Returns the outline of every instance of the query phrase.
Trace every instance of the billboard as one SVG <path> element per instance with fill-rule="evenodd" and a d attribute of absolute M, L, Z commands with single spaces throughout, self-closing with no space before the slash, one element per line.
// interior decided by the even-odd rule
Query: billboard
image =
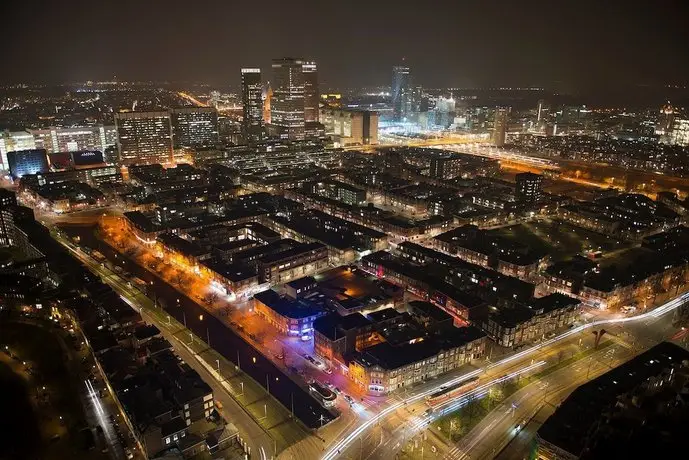
<path fill-rule="evenodd" d="M 102 164 L 103 162 L 103 156 L 102 152 L 93 150 L 89 150 L 87 151 L 81 151 L 71 152 L 73 164 L 76 166 L 82 166 Z"/>

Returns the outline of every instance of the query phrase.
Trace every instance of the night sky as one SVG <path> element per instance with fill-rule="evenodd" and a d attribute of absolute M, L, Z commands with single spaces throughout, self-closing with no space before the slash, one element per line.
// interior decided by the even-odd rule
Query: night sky
<path fill-rule="evenodd" d="M 628 84 L 685 83 L 689 74 L 689 8 L 680 1 L 625 1 L 615 0 L 543 1 L 315 0 L 311 1 L 289 0 L 224 1 L 102 0 L 4 0 L 0 32 L 3 54 L 0 81 L 7 83 L 23 81 L 60 82 L 105 78 L 203 81 L 218 85 L 238 85 L 241 66 L 260 66 L 266 73 L 272 57 L 289 56 L 311 57 L 318 61 L 321 83 L 324 88 L 390 85 L 391 67 L 405 58 L 419 84 L 428 87 L 542 86 L 567 90 Z"/>

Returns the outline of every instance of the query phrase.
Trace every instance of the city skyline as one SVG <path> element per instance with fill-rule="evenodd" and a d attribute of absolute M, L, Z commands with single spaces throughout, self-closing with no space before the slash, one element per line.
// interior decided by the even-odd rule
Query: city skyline
<path fill-rule="evenodd" d="M 5 51 L 8 61 L 37 59 L 41 72 L 35 72 L 35 66 L 10 66 L 1 78 L 4 83 L 27 81 L 60 82 L 116 78 L 124 80 L 190 80 L 239 86 L 239 67 L 270 68 L 271 59 L 281 56 L 303 56 L 319 63 L 319 85 L 326 87 L 389 86 L 391 66 L 404 64 L 412 68 L 418 84 L 427 87 L 543 86 L 566 92 L 619 85 L 651 85 L 684 84 L 689 65 L 683 58 L 688 29 L 681 26 L 680 2 L 627 6 L 623 10 L 593 2 L 559 5 L 539 1 L 521 5 L 452 3 L 431 8 L 398 8 L 384 1 L 371 6 L 360 1 L 345 12 L 330 5 L 304 5 L 287 10 L 270 1 L 263 3 L 260 9 L 252 5 L 226 6 L 219 2 L 201 2 L 192 10 L 175 1 L 163 10 L 154 7 L 142 8 L 133 1 L 94 6 L 82 1 L 68 10 L 56 2 L 26 2 L 11 5 L 7 16 L 30 17 L 39 33 L 23 34 L 24 21 L 10 21 L 1 33 L 4 42 L 17 43 Z M 238 20 L 252 15 L 261 23 L 261 35 L 252 40 L 241 40 L 255 24 Z M 82 27 L 64 28 L 63 24 L 92 24 L 98 29 L 85 40 Z M 226 28 L 216 18 L 222 18 L 233 27 Z"/>
<path fill-rule="evenodd" d="M 687 447 L 683 429 L 689 422 L 689 95 L 686 17 L 675 0 L 640 4 L 576 1 L 333 2 L 93 1 L 27 0 L 10 4 L 0 34 L 6 63 L 0 76 L 0 378 L 7 429 L 0 431 L 2 459 L 67 458 L 98 460 L 212 459 L 404 460 L 674 458 Z"/>

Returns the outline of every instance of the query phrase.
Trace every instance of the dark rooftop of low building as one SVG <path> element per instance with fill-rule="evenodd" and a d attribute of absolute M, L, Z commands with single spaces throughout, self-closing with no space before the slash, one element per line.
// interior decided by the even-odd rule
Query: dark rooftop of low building
<path fill-rule="evenodd" d="M 529 320 L 534 316 L 534 312 L 530 309 L 526 307 L 516 305 L 511 307 L 491 307 L 489 311 L 490 319 L 491 319 L 502 326 L 508 328 L 513 328 Z"/>
<path fill-rule="evenodd" d="M 611 409 L 617 404 L 619 396 L 632 391 L 650 378 L 661 374 L 674 364 L 689 360 L 689 351 L 669 342 L 662 342 L 625 363 L 609 371 L 597 378 L 578 387 L 555 411 L 538 430 L 538 436 L 577 457 L 581 456 L 591 444 L 591 436 L 603 413 Z"/>
<path fill-rule="evenodd" d="M 297 289 L 299 289 L 311 286 L 317 281 L 311 276 L 306 276 L 308 277 L 304 277 L 288 282 L 287 284 L 290 288 Z"/>
<path fill-rule="evenodd" d="M 148 217 L 143 213 L 139 211 L 130 211 L 124 213 L 124 217 L 127 219 L 136 227 L 147 233 L 158 231 L 162 230 L 163 228 L 156 224 Z"/>
<path fill-rule="evenodd" d="M 141 325 L 135 328 L 134 333 L 135 338 L 139 341 L 147 340 L 160 334 L 160 330 L 155 326 L 146 324 L 147 325 Z"/>
<path fill-rule="evenodd" d="M 559 293 L 552 293 L 550 294 L 533 300 L 529 306 L 532 310 L 538 314 L 542 313 L 547 313 L 551 311 L 572 306 L 578 305 L 582 302 L 575 298 Z"/>
<path fill-rule="evenodd" d="M 222 260 L 216 258 L 212 258 L 202 262 L 202 264 L 211 270 L 217 273 L 231 282 L 239 282 L 257 276 L 256 271 L 247 265 L 240 263 L 227 263 Z"/>
<path fill-rule="evenodd" d="M 462 346 L 485 337 L 485 333 L 474 327 L 463 327 L 461 328 L 453 328 L 439 335 L 430 337 L 420 341 L 395 346 L 387 342 L 380 343 L 355 354 L 355 359 L 360 360 L 370 365 L 378 364 L 381 368 L 390 370 L 400 368 L 431 357 L 437 355 L 440 351 Z"/>
<path fill-rule="evenodd" d="M 319 318 L 314 321 L 314 329 L 331 340 L 336 340 L 343 337 L 346 332 L 353 329 L 357 329 L 366 327 L 370 325 L 371 321 L 359 312 L 343 316 L 336 313 L 331 313 Z"/>
<path fill-rule="evenodd" d="M 295 300 L 282 296 L 272 289 L 256 293 L 253 298 L 262 303 L 273 310 L 280 315 L 292 319 L 299 319 L 322 314 L 323 310 L 321 306 L 313 303 L 306 299 L 301 299 Z"/>
<path fill-rule="evenodd" d="M 445 321 L 454 319 L 451 315 L 435 305 L 429 302 L 421 301 L 412 301 L 408 303 L 413 316 L 414 315 L 421 315 L 426 316 L 437 322 Z"/>
<path fill-rule="evenodd" d="M 195 243 L 191 242 L 171 233 L 164 233 L 157 237 L 158 241 L 171 250 L 188 256 L 192 256 L 196 257 L 204 255 L 209 252 Z"/>
<path fill-rule="evenodd" d="M 393 308 L 386 308 L 377 311 L 368 313 L 368 317 L 375 323 L 379 323 L 384 321 L 388 321 L 393 319 L 398 318 L 404 314 L 398 311 Z"/>

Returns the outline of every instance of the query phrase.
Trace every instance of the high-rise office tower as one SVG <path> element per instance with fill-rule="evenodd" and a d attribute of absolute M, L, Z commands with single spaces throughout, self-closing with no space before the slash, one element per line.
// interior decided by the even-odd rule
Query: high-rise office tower
<path fill-rule="evenodd" d="M 260 141 L 263 137 L 264 124 L 263 109 L 263 88 L 260 69 L 256 68 L 241 68 L 241 79 L 243 114 L 242 129 L 245 140 L 252 142 Z"/>
<path fill-rule="evenodd" d="M 115 114 L 115 121 L 118 137 L 117 141 L 118 151 L 118 160 L 121 165 L 167 163 L 172 162 L 173 158 L 172 130 L 171 125 L 170 113 L 166 111 L 158 112 L 128 112 Z"/>
<path fill-rule="evenodd" d="M 674 118 L 672 128 L 667 136 L 669 144 L 681 146 L 685 147 L 689 146 L 689 119 Z"/>
<path fill-rule="evenodd" d="M 549 110 L 549 108 L 545 100 L 542 99 L 538 101 L 537 112 L 537 122 L 539 122 L 543 121 Z"/>
<path fill-rule="evenodd" d="M 302 63 L 302 68 L 304 83 L 304 114 L 305 122 L 319 122 L 319 94 L 318 85 L 317 66 L 315 62 L 311 61 Z"/>
<path fill-rule="evenodd" d="M 508 117 L 508 109 L 504 108 L 498 108 L 495 110 L 495 114 L 493 130 L 493 136 L 492 138 L 494 145 L 500 147 L 505 145 L 507 127 Z"/>
<path fill-rule="evenodd" d="M 174 148 L 214 146 L 218 143 L 218 115 L 217 110 L 213 107 L 185 107 L 183 108 L 175 108 L 170 110 L 170 118 L 171 122 Z"/>
<path fill-rule="evenodd" d="M 664 143 L 670 143 L 671 141 L 672 132 L 674 125 L 675 115 L 675 111 L 672 105 L 669 102 L 660 109 L 659 114 L 655 128 L 655 134 L 659 136 L 659 142 Z"/>
<path fill-rule="evenodd" d="M 393 120 L 397 121 L 401 121 L 408 115 L 412 105 L 413 91 L 411 84 L 411 76 L 409 67 L 403 66 L 395 66 L 393 69 L 393 73 L 391 91 L 391 96 L 393 111 Z"/>
<path fill-rule="evenodd" d="M 263 119 L 265 124 L 271 124 L 271 102 L 273 95 L 273 91 L 271 86 L 269 82 L 267 82 L 263 90 Z"/>
<path fill-rule="evenodd" d="M 272 83 L 273 95 L 271 102 L 271 123 L 277 136 L 282 139 L 299 140 L 304 138 L 305 117 L 304 112 L 304 93 L 305 87 L 303 71 L 303 60 L 291 58 L 273 59 L 272 67 L 273 71 L 273 79 Z"/>

